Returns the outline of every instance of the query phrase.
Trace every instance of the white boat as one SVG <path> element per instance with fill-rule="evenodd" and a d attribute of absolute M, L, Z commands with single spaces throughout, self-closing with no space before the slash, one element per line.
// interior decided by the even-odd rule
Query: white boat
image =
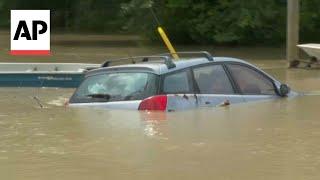
<path fill-rule="evenodd" d="M 81 82 L 84 77 L 84 74 L 87 70 L 100 67 L 100 64 L 94 64 L 72 63 L 0 63 L 0 87 L 71 87 L 69 88 L 77 87 Z"/>
<path fill-rule="evenodd" d="M 297 46 L 302 49 L 312 58 L 317 58 L 315 59 L 320 60 L 320 44 L 315 44 L 309 43 L 311 44 L 301 44 Z"/>

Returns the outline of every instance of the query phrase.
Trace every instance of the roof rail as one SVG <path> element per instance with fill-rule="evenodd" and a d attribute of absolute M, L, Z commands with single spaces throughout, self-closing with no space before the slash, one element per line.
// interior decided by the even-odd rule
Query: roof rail
<path fill-rule="evenodd" d="M 179 54 L 183 55 L 185 54 L 188 55 L 201 55 L 208 59 L 208 61 L 213 61 L 214 59 L 213 57 L 209 52 L 205 51 L 183 51 L 181 52 L 172 53 L 168 53 L 160 54 L 161 55 L 168 55 L 172 56 L 174 54 L 181 55 Z"/>
<path fill-rule="evenodd" d="M 151 59 L 159 59 L 164 60 L 164 63 L 167 67 L 169 69 L 176 67 L 176 66 L 172 60 L 170 56 L 166 56 L 162 55 L 163 56 L 137 56 L 124 58 L 109 60 L 105 61 L 101 66 L 102 67 L 107 67 L 111 66 L 111 63 L 115 62 L 119 62 L 126 61 L 124 62 L 135 64 L 139 62 L 151 62 L 150 58 Z"/>

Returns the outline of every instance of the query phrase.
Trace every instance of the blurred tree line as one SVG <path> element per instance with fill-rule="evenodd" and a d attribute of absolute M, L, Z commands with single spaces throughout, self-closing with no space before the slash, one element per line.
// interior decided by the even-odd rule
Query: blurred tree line
<path fill-rule="evenodd" d="M 155 30 L 159 22 L 164 27 L 173 41 L 183 43 L 195 43 L 204 44 L 209 43 L 232 44 L 278 44 L 285 41 L 286 35 L 286 12 L 287 0 L 156 0 L 65 0 L 57 0 L 53 1 L 37 0 L 0 0 L 0 27 L 4 28 L 8 28 L 10 24 L 10 9 L 51 9 L 51 23 L 52 31 L 73 32 L 108 33 L 129 33 L 140 34 L 147 37 L 152 40 L 159 39 Z M 320 40 L 320 36 L 317 34 L 320 27 L 320 0 L 301 0 L 301 37 L 302 41 L 316 41 Z"/>

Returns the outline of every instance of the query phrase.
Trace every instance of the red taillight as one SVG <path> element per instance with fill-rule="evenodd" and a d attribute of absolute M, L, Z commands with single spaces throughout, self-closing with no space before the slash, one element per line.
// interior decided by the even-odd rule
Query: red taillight
<path fill-rule="evenodd" d="M 167 96 L 165 95 L 159 95 L 157 96 L 153 96 L 143 100 L 140 104 L 139 106 L 139 110 L 154 110 L 165 111 L 167 106 Z"/>

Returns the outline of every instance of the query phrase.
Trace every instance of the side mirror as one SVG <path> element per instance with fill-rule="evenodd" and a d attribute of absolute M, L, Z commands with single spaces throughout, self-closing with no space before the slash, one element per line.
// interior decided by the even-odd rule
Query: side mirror
<path fill-rule="evenodd" d="M 289 94 L 290 90 L 290 88 L 285 84 L 281 84 L 279 90 L 278 89 L 279 94 L 281 97 L 285 97 Z"/>

